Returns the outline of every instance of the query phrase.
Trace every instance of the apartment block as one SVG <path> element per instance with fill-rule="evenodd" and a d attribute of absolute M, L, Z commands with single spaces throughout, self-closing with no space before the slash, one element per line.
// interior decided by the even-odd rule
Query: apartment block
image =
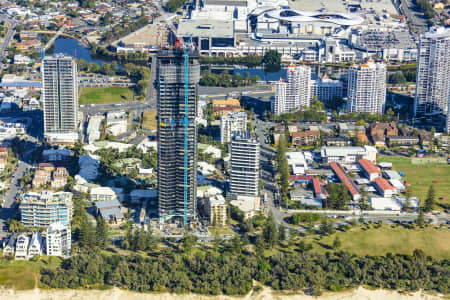
<path fill-rule="evenodd" d="M 70 255 L 71 251 L 71 232 L 70 225 L 65 225 L 61 223 L 57 222 L 52 224 L 47 228 L 46 233 L 46 254 L 50 256 L 63 256 Z"/>
<path fill-rule="evenodd" d="M 248 131 L 247 130 L 247 114 L 244 112 L 236 112 L 234 113 L 229 113 L 221 117 L 221 143 L 227 143 L 231 142 L 233 135 Z"/>
<path fill-rule="evenodd" d="M 46 227 L 53 223 L 60 222 L 65 225 L 71 224 L 72 216 L 72 193 L 68 192 L 58 192 L 54 193 L 46 190 L 40 193 L 32 192 L 26 193 L 22 195 L 20 206 L 19 208 L 21 213 L 21 222 L 26 227 Z"/>
<path fill-rule="evenodd" d="M 383 63 L 376 63 L 370 59 L 367 63 L 359 65 L 353 65 L 349 68 L 348 81 L 348 97 L 347 108 L 349 112 L 368 112 L 374 114 L 379 113 L 383 113 L 386 99 L 386 65 Z"/>
<path fill-rule="evenodd" d="M 224 226 L 226 225 L 227 213 L 227 205 L 223 196 L 219 194 L 206 198 L 205 205 L 206 215 L 207 215 L 209 219 L 209 223 L 212 225 L 220 226 Z"/>
<path fill-rule="evenodd" d="M 45 136 L 49 142 L 66 142 L 70 141 L 75 142 L 78 138 L 78 90 L 77 67 L 75 60 L 72 57 L 59 54 L 55 55 L 47 56 L 43 59 L 42 66 L 42 74 L 43 82 L 42 97 L 44 112 L 44 132 Z"/>
<path fill-rule="evenodd" d="M 157 105 L 159 118 L 158 123 L 158 211 L 161 222 L 168 222 L 177 219 L 184 219 L 185 212 L 188 220 L 196 219 L 197 154 L 197 131 L 195 119 L 197 114 L 198 84 L 200 77 L 200 65 L 198 61 L 198 52 L 190 49 L 187 63 L 185 59 L 185 51 L 181 49 L 159 51 L 157 58 L 156 76 L 158 95 Z M 184 106 L 187 100 L 188 108 Z M 185 161 L 185 152 L 188 156 Z M 186 83 L 186 74 L 188 77 Z M 185 69 L 186 64 L 188 69 Z"/>
<path fill-rule="evenodd" d="M 415 115 L 427 115 L 439 113 L 447 113 L 450 97 L 450 28 L 438 27 L 432 27 L 428 32 L 420 36 L 418 59 L 416 83 L 416 88 L 414 110 Z"/>
<path fill-rule="evenodd" d="M 251 137 L 249 133 L 238 135 L 235 136 L 231 143 L 230 175 L 230 193 L 235 195 L 258 196 L 259 192 L 259 162 L 260 146 L 256 139 Z"/>
<path fill-rule="evenodd" d="M 323 102 L 328 102 L 337 99 L 341 99 L 343 96 L 343 83 L 338 80 L 333 80 L 325 76 L 324 77 L 311 81 L 311 86 L 310 90 L 311 94 L 311 100 L 315 97 L 319 100 Z"/>
<path fill-rule="evenodd" d="M 310 89 L 311 85 L 311 69 L 307 66 L 303 66 L 289 65 L 287 71 L 287 79 L 285 83 L 281 81 L 275 84 L 275 96 L 271 104 L 272 110 L 273 113 L 278 115 L 284 113 L 295 111 L 303 107 L 310 107 L 311 95 Z"/>

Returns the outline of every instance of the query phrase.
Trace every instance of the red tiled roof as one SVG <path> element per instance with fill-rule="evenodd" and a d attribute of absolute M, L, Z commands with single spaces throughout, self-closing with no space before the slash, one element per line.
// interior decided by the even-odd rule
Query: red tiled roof
<path fill-rule="evenodd" d="M 366 159 L 360 159 L 358 162 L 361 167 L 369 174 L 375 173 L 377 174 L 381 174 L 380 170 L 370 161 Z"/>
<path fill-rule="evenodd" d="M 7 152 L 8 151 L 6 147 L 0 147 L 0 152 Z"/>
<path fill-rule="evenodd" d="M 321 194 L 328 195 L 328 194 L 324 187 L 324 183 L 319 180 L 321 179 L 315 178 L 312 179 L 313 185 L 314 193 L 316 196 Z"/>
<path fill-rule="evenodd" d="M 360 191 L 354 182 L 338 163 L 334 162 L 331 162 L 330 165 L 333 171 L 343 184 L 345 184 L 349 190 L 349 191 L 352 196 L 360 194 Z"/>
<path fill-rule="evenodd" d="M 395 189 L 386 179 L 379 177 L 375 179 L 375 183 L 376 183 L 378 187 L 384 191 L 389 190 L 395 190 Z"/>

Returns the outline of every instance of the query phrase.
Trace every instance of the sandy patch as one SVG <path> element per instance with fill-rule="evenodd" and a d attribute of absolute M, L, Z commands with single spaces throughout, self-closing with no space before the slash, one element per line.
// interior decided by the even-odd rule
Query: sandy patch
<path fill-rule="evenodd" d="M 431 300 L 444 299 L 444 296 L 435 296 L 420 292 L 405 294 L 384 290 L 370 290 L 360 287 L 360 288 L 345 292 L 339 293 L 327 293 L 320 297 L 313 297 L 302 294 L 285 294 L 274 292 L 269 288 L 265 288 L 261 291 L 255 294 L 250 294 L 244 297 L 218 296 L 203 296 L 194 294 L 182 295 L 176 295 L 168 293 L 138 293 L 116 289 L 104 291 L 94 290 L 43 290 L 37 289 L 25 291 L 4 290 L 0 290 L 0 300 L 6 299 L 23 300 L 89 300 L 93 299 L 102 300 L 197 300 L 249 300 L 251 299 L 264 300 L 274 299 L 279 300 L 311 300 L 315 299 L 336 300 Z"/>

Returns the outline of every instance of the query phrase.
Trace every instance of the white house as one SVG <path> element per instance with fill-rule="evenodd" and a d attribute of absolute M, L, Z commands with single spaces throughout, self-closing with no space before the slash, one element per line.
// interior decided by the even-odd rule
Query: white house
<path fill-rule="evenodd" d="M 42 255 L 43 245 L 43 240 L 39 232 L 34 232 L 31 238 L 30 243 L 28 249 L 28 257 L 31 258 L 35 256 L 36 255 Z"/>
<path fill-rule="evenodd" d="M 15 258 L 18 259 L 27 259 L 28 257 L 28 251 L 29 239 L 26 235 L 22 234 L 17 238 L 15 253 Z"/>
<path fill-rule="evenodd" d="M 290 166 L 291 170 L 294 175 L 301 175 L 305 174 L 308 168 L 308 167 L 304 154 L 301 152 L 288 152 L 286 153 L 288 165 Z"/>

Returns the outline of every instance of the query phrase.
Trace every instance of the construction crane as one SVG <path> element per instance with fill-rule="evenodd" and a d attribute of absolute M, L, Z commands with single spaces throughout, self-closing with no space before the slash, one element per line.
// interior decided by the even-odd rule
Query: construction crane
<path fill-rule="evenodd" d="M 188 43 L 185 47 L 184 57 L 185 65 L 185 74 L 184 79 L 185 83 L 185 87 L 184 110 L 185 108 L 184 117 L 184 217 L 183 219 L 185 228 L 187 224 L 187 219 L 188 185 L 188 123 L 189 121 L 188 116 L 189 108 L 188 110 L 189 82 L 189 50 L 192 46 L 192 39 L 190 38 Z"/>

